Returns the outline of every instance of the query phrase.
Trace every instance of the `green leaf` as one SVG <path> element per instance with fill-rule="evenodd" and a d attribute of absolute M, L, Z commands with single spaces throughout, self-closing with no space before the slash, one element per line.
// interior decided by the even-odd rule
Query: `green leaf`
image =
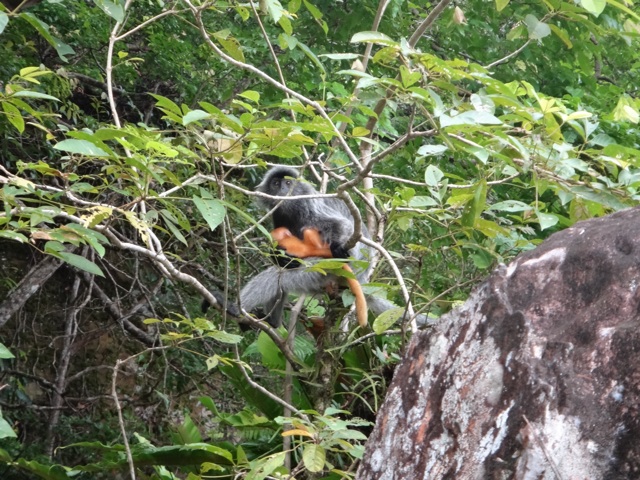
<path fill-rule="evenodd" d="M 222 38 L 216 37 L 216 38 L 223 48 L 227 54 L 237 61 L 244 62 L 245 58 L 242 50 L 242 46 L 236 38 L 229 36 L 226 38 Z"/>
<path fill-rule="evenodd" d="M 93 262 L 89 260 L 84 257 L 68 252 L 58 252 L 56 256 L 60 258 L 67 263 L 79 269 L 98 276 L 104 277 L 102 270 Z"/>
<path fill-rule="evenodd" d="M 24 120 L 20 111 L 10 101 L 2 102 L 2 107 L 9 121 L 21 134 L 24 132 L 25 124 Z"/>
<path fill-rule="evenodd" d="M 433 165 L 429 165 L 425 172 L 425 183 L 429 186 L 434 187 L 438 186 L 438 185 L 444 176 L 444 173 L 437 167 Z"/>
<path fill-rule="evenodd" d="M 278 23 L 283 15 L 284 15 L 285 11 L 281 4 L 278 0 L 262 0 L 266 6 L 268 12 L 274 22 L 274 23 Z"/>
<path fill-rule="evenodd" d="M 538 20 L 533 14 L 529 14 L 525 16 L 524 22 L 527 26 L 528 31 L 530 39 L 536 40 L 541 39 L 551 34 L 551 30 L 549 25 Z"/>
<path fill-rule="evenodd" d="M 4 12 L 0 12 L 0 34 L 3 32 L 9 20 L 9 16 L 5 13 Z"/>
<path fill-rule="evenodd" d="M 553 24 L 549 24 L 549 28 L 550 27 L 552 32 L 570 49 L 574 46 L 573 45 L 566 30 L 562 29 L 559 27 Z"/>
<path fill-rule="evenodd" d="M 125 13 L 123 5 L 120 4 L 120 2 L 116 1 L 115 2 L 107 0 L 96 0 L 96 5 L 107 14 L 115 20 L 120 23 L 124 22 L 124 17 Z"/>
<path fill-rule="evenodd" d="M 430 155 L 436 156 L 441 154 L 448 150 L 448 146 L 444 145 L 423 145 L 418 149 L 417 154 L 419 156 L 432 156 Z"/>
<path fill-rule="evenodd" d="M 309 444 L 304 447 L 303 453 L 303 461 L 305 466 L 310 472 L 314 473 L 321 472 L 324 468 L 326 460 L 326 453 L 325 449 L 321 446 L 316 444 Z"/>
<path fill-rule="evenodd" d="M 76 52 L 71 47 L 49 33 L 49 25 L 48 25 L 41 21 L 30 13 L 20 13 L 19 17 L 24 19 L 33 26 L 48 43 L 55 48 L 60 58 L 65 62 L 67 62 L 66 55 L 71 55 Z"/>
<path fill-rule="evenodd" d="M 544 230 L 553 226 L 558 223 L 559 219 L 557 215 L 536 211 L 536 215 L 537 215 L 541 230 Z"/>
<path fill-rule="evenodd" d="M 216 199 L 209 199 L 193 196 L 192 199 L 195 205 L 200 212 L 212 231 L 216 229 L 223 221 L 226 212 L 222 203 Z"/>
<path fill-rule="evenodd" d="M 472 110 L 464 112 L 453 117 L 443 114 L 440 117 L 440 123 L 442 128 L 459 125 L 501 125 L 503 122 L 492 114 L 488 112 Z"/>
<path fill-rule="evenodd" d="M 22 97 L 42 99 L 57 101 L 61 101 L 59 99 L 53 96 L 46 94 L 29 90 L 21 90 L 14 93 L 11 97 Z"/>
<path fill-rule="evenodd" d="M 232 334 L 225 331 L 217 330 L 206 332 L 206 336 L 214 339 L 222 343 L 229 344 L 237 344 L 241 342 L 244 337 L 240 335 Z"/>
<path fill-rule="evenodd" d="M 317 20 L 321 19 L 323 15 L 322 14 L 321 12 L 317 7 L 306 0 L 304 0 L 304 4 L 307 9 L 311 14 L 315 20 Z"/>
<path fill-rule="evenodd" d="M 199 121 L 204 119 L 211 118 L 211 114 L 208 113 L 202 110 L 196 109 L 197 110 L 192 110 L 185 114 L 182 120 L 182 124 L 185 126 L 193 122 Z"/>
<path fill-rule="evenodd" d="M 45 244 L 45 252 L 79 269 L 98 276 L 104 277 L 102 270 L 93 262 L 82 256 L 62 250 L 60 250 L 60 243 L 50 241 Z"/>
<path fill-rule="evenodd" d="M 4 344 L 0 343 L 0 359 L 9 359 L 16 358 Z"/>
<path fill-rule="evenodd" d="M 474 186 L 472 201 L 467 202 L 464 209 L 461 220 L 462 225 L 466 227 L 475 227 L 476 223 L 485 207 L 487 191 L 487 185 L 485 180 L 482 180 Z"/>
<path fill-rule="evenodd" d="M 5 238 L 23 243 L 27 243 L 28 242 L 28 238 L 24 235 L 20 233 L 8 230 L 0 230 L 0 238 Z"/>
<path fill-rule="evenodd" d="M 606 6 L 607 0 L 580 0 L 580 4 L 581 4 L 583 8 L 596 17 L 598 17 L 603 11 Z"/>
<path fill-rule="evenodd" d="M 352 43 L 371 43 L 384 45 L 391 46 L 398 46 L 399 44 L 383 33 L 375 31 L 363 31 L 353 35 L 350 41 Z"/>
<path fill-rule="evenodd" d="M 416 196 L 411 198 L 407 205 L 410 207 L 416 208 L 437 206 L 438 205 L 437 201 L 433 198 L 428 196 Z"/>
<path fill-rule="evenodd" d="M 488 210 L 500 211 L 511 212 L 515 212 L 528 211 L 534 208 L 523 202 L 515 200 L 505 200 L 507 201 L 498 202 L 488 207 Z"/>
<path fill-rule="evenodd" d="M 57 143 L 53 148 L 71 153 L 72 153 L 95 157 L 108 157 L 109 154 L 94 144 L 86 140 L 72 139 L 68 139 Z"/>
<path fill-rule="evenodd" d="M 354 127 L 352 131 L 352 135 L 355 137 L 362 137 L 367 136 L 370 132 L 369 130 L 363 127 Z"/>
<path fill-rule="evenodd" d="M 0 417 L 0 439 L 5 438 L 17 438 L 16 434 L 13 430 L 10 425 L 4 418 Z"/>
<path fill-rule="evenodd" d="M 388 310 L 379 315 L 374 321 L 372 327 L 374 332 L 379 335 L 387 330 L 395 323 L 401 318 L 405 310 L 403 308 L 397 307 Z"/>
<path fill-rule="evenodd" d="M 259 104 L 260 97 L 260 93 L 256 91 L 251 90 L 247 90 L 237 95 L 246 98 L 257 104 L 258 102 Z"/>
<path fill-rule="evenodd" d="M 501 11 L 509 4 L 510 0 L 495 0 L 496 5 L 496 9 L 499 13 Z"/>
<path fill-rule="evenodd" d="M 360 55 L 353 53 L 341 53 L 337 54 L 321 54 L 317 56 L 320 57 L 326 57 L 332 60 L 353 60 L 360 57 Z"/>

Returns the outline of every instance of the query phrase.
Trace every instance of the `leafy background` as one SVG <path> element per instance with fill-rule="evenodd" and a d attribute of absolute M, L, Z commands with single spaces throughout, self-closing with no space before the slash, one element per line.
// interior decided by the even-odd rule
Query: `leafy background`
<path fill-rule="evenodd" d="M 0 2 L 0 280 L 0 475 L 4 478 L 261 478 L 289 474 L 299 478 L 352 478 L 395 366 L 415 328 L 427 328 L 458 304 L 496 266 L 575 222 L 635 205 L 638 193 L 638 37 L 640 21 L 635 5 L 618 0 L 452 2 L 263 0 L 258 3 L 183 0 L 9 1 Z M 269 265 L 269 221 L 256 205 L 252 188 L 273 163 L 300 166 L 306 178 L 324 190 L 352 200 L 360 209 L 379 253 L 368 292 L 391 300 L 399 307 L 371 320 L 371 329 L 357 329 L 345 316 L 350 296 L 301 298 L 280 330 L 226 311 L 250 276 Z M 199 307 L 203 297 L 215 306 L 205 316 Z"/>

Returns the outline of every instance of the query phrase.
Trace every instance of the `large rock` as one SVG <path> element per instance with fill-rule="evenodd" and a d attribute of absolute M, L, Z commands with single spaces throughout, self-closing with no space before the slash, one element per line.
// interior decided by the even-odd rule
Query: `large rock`
<path fill-rule="evenodd" d="M 508 266 L 499 268 L 470 298 L 463 307 L 442 318 L 436 328 L 416 334 L 396 374 L 369 441 L 357 478 L 370 480 L 457 479 L 640 479 L 640 209 L 636 208 L 581 223 L 553 235 L 536 249 L 521 255 Z"/>

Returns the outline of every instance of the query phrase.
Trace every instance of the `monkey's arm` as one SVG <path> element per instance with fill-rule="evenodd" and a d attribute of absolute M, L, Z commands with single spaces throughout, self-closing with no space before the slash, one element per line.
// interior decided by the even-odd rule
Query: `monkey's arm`
<path fill-rule="evenodd" d="M 323 241 L 318 230 L 314 228 L 308 228 L 303 231 L 303 239 L 293 236 L 289 230 L 285 227 L 280 227 L 271 232 L 272 238 L 278 242 L 279 247 L 283 248 L 287 254 L 301 258 L 314 257 L 333 258 L 332 252 L 327 243 Z M 345 278 L 355 298 L 356 317 L 360 326 L 364 328 L 367 324 L 367 305 L 365 297 L 360 284 L 349 265 L 345 264 L 341 267 L 355 276 Z"/>
<path fill-rule="evenodd" d="M 300 258 L 317 257 L 328 258 L 332 258 L 332 253 L 327 243 L 323 242 L 319 233 L 316 229 L 307 229 L 303 231 L 303 240 L 296 237 L 285 227 L 279 227 L 271 232 L 272 238 L 277 242 L 279 247 L 285 250 L 288 255 L 294 256 Z"/>

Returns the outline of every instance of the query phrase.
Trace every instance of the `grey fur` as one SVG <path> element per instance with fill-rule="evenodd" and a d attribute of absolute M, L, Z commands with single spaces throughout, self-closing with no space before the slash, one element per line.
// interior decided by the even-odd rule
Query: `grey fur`
<path fill-rule="evenodd" d="M 348 252 L 341 247 L 350 237 L 354 230 L 354 220 L 348 208 L 342 200 L 334 198 L 316 198 L 314 199 L 283 200 L 273 214 L 274 228 L 285 226 L 295 235 L 301 238 L 303 229 L 310 227 L 318 228 L 325 241 L 329 243 L 334 257 L 352 257 L 358 260 L 366 260 L 370 253 L 370 248 L 359 242 Z M 337 280 L 336 276 L 310 271 L 304 267 L 294 268 L 282 268 L 273 265 L 252 278 L 242 290 L 240 296 L 241 305 L 246 311 L 253 312 L 261 308 L 271 326 L 280 326 L 284 305 L 289 293 L 306 294 L 314 294 L 324 291 L 329 284 Z M 255 190 L 274 196 L 299 195 L 313 195 L 319 193 L 312 186 L 299 180 L 297 171 L 291 168 L 282 166 L 272 168 Z M 370 268 L 355 272 L 360 283 L 366 283 L 370 275 Z M 260 197 L 260 204 L 268 209 L 274 208 L 280 201 Z M 365 236 L 370 237 L 364 225 L 362 231 Z"/>

